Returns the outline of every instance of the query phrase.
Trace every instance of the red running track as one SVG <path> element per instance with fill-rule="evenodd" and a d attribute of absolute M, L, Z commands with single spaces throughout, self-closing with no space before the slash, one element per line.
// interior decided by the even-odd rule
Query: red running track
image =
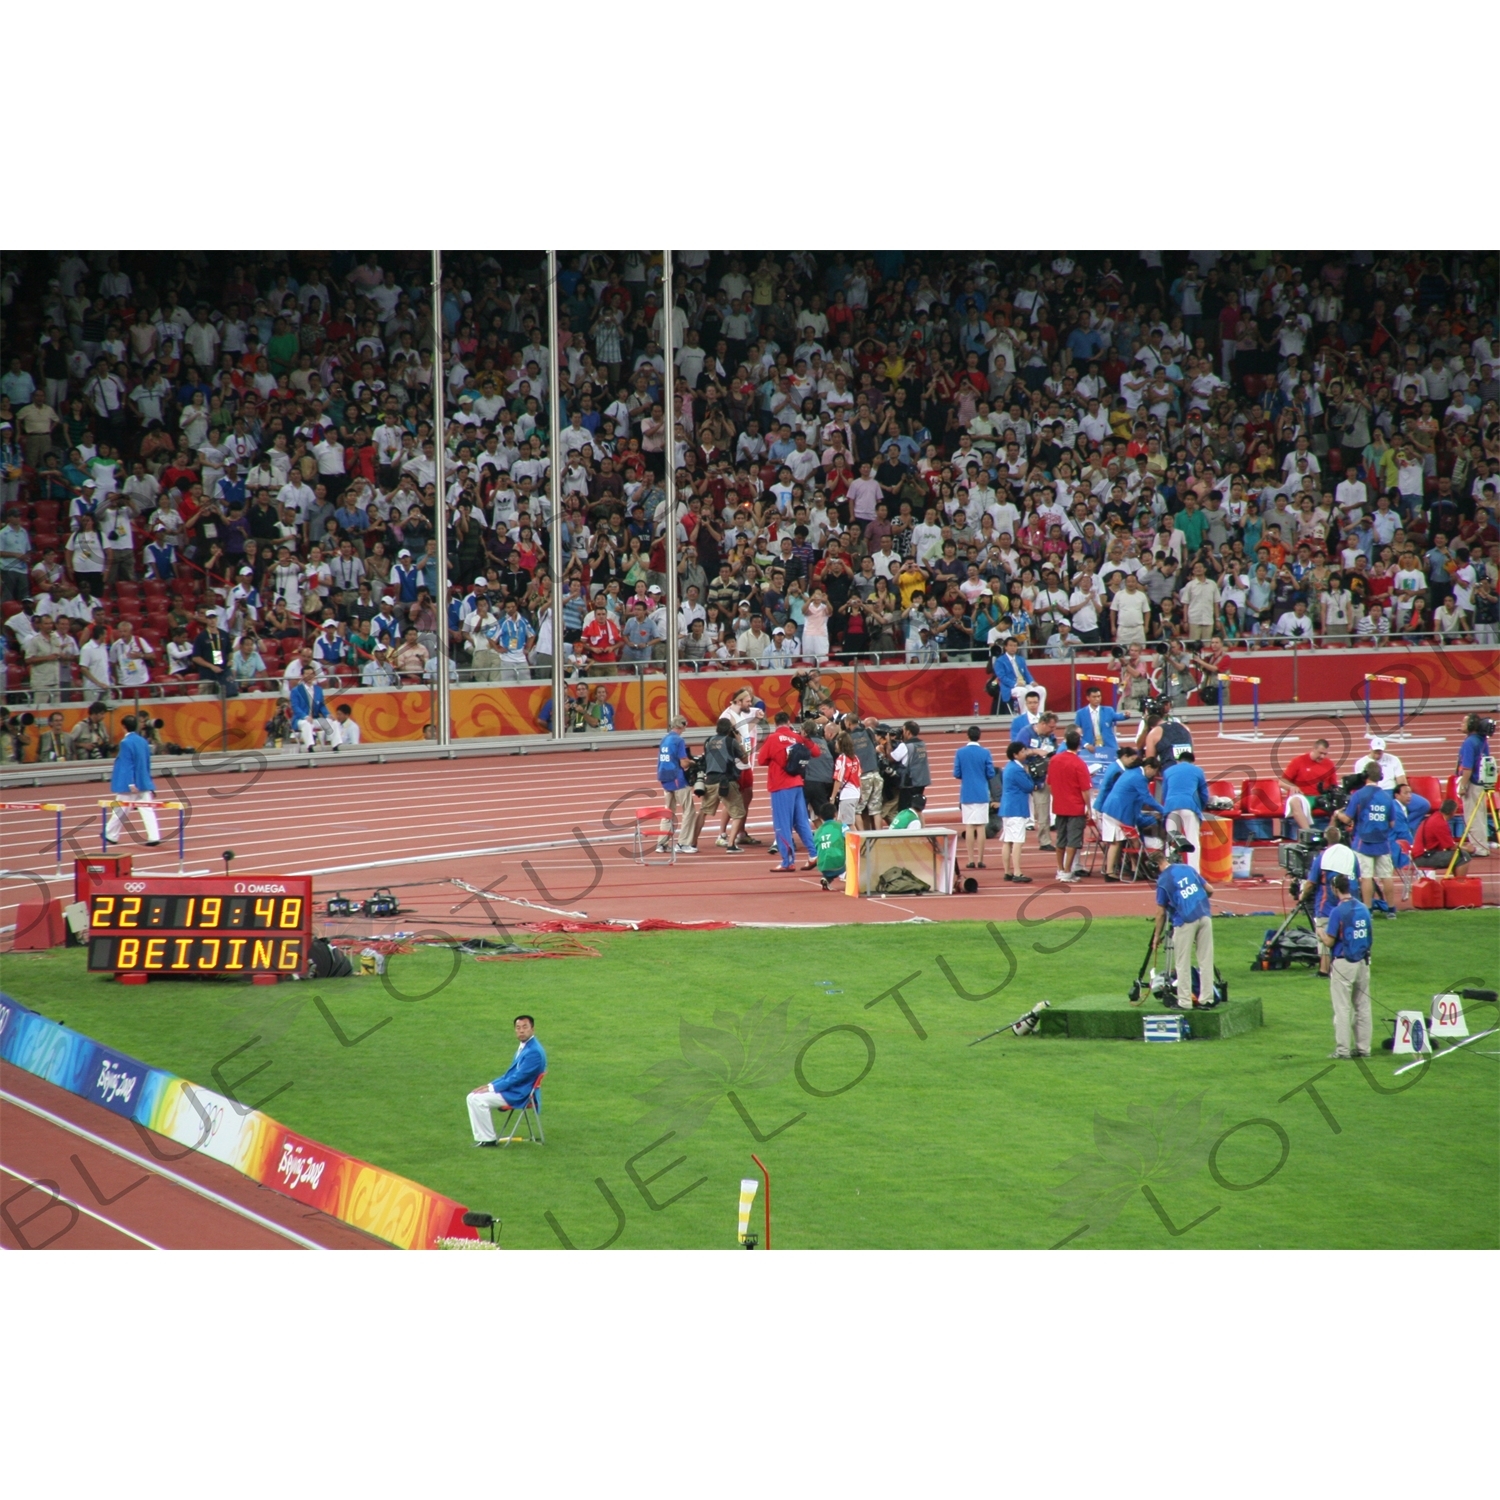
<path fill-rule="evenodd" d="M 453 876 L 505 897 L 611 919 L 727 920 L 769 924 L 937 919 L 1010 919 L 1027 899 L 1055 896 L 1075 906 L 1085 896 L 1095 916 L 1149 912 L 1150 889 L 1090 880 L 1068 888 L 1052 880 L 1054 858 L 1030 846 L 1023 867 L 1036 883 L 1020 889 L 1002 883 L 998 867 L 980 871 L 976 896 L 860 900 L 820 890 L 814 874 L 771 874 L 769 801 L 760 772 L 749 824 L 769 847 L 727 857 L 704 835 L 701 853 L 669 867 L 642 868 L 623 856 L 634 808 L 657 802 L 653 748 L 635 745 L 607 749 L 388 764 L 342 764 L 332 755 L 312 769 L 268 770 L 258 776 L 183 777 L 169 793 L 157 766 L 160 792 L 189 797 L 188 870 L 219 870 L 221 849 L 235 850 L 234 873 L 312 873 L 320 894 L 365 895 L 376 886 L 396 886 L 406 912 L 396 919 L 337 923 L 338 929 L 364 933 L 419 928 L 473 932 L 490 926 L 479 903 L 448 883 Z M 1260 743 L 1217 738 L 1213 721 L 1194 724 L 1199 763 L 1210 780 L 1273 774 L 1277 765 L 1327 736 L 1340 765 L 1349 766 L 1366 750 L 1357 716 L 1326 713 L 1265 722 Z M 1431 711 L 1407 727 L 1441 742 L 1392 744 L 1410 774 L 1449 775 L 1461 736 L 1462 713 Z M 50 871 L 51 829 L 47 813 L 7 814 L 3 849 L 4 865 Z M 1245 912 L 1281 908 L 1285 898 L 1272 850 L 1258 850 L 1256 872 L 1272 882 L 1223 888 L 1215 899 L 1219 910 Z M 936 777 L 926 821 L 957 822 L 956 785 L 943 776 L 962 736 L 935 732 L 927 740 Z M 68 815 L 85 851 L 97 850 L 95 787 L 28 788 L 28 800 L 72 800 L 82 816 Z M 131 824 L 126 837 L 142 871 L 176 872 L 175 849 L 142 849 L 139 828 Z M 16 902 L 36 898 L 35 886 L 9 879 L 0 889 L 0 923 L 13 922 Z M 1485 879 L 1487 900 L 1500 899 L 1500 864 L 1493 856 L 1468 868 Z M 494 916 L 519 924 L 543 914 L 496 899 L 489 904 Z M 985 742 L 998 754 L 1005 731 L 986 725 Z M 1243 721 L 1226 726 L 1232 732 L 1250 732 Z"/>
<path fill-rule="evenodd" d="M 228 1167 L 5 1063 L 0 1063 L 0 1247 L 15 1249 L 389 1249 L 385 1242 L 252 1182 Z"/>

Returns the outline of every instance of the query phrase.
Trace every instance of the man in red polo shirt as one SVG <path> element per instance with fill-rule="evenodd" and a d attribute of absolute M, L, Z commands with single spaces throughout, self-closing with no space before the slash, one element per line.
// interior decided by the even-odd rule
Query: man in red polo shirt
<path fill-rule="evenodd" d="M 1310 828 L 1312 822 L 1311 799 L 1334 789 L 1339 780 L 1336 764 L 1329 754 L 1329 741 L 1319 738 L 1311 752 L 1300 755 L 1287 764 L 1282 774 L 1283 784 L 1281 789 L 1285 799 L 1284 816 L 1293 820 L 1300 829 Z"/>
<path fill-rule="evenodd" d="M 608 675 L 609 667 L 618 660 L 623 641 L 622 632 L 610 615 L 603 594 L 594 597 L 592 614 L 581 630 L 581 643 L 590 662 L 589 672 L 593 675 Z"/>
<path fill-rule="evenodd" d="M 1081 874 L 1073 869 L 1080 855 L 1092 786 L 1089 768 L 1078 752 L 1082 742 L 1080 730 L 1072 727 L 1065 736 L 1065 748 L 1053 755 L 1048 765 L 1047 782 L 1050 793 L 1057 862 L 1056 880 L 1075 884 Z"/>

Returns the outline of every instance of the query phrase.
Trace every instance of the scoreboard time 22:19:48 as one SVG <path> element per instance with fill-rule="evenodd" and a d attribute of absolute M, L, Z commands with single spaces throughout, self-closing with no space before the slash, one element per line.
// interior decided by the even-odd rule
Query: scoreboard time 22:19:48
<path fill-rule="evenodd" d="M 100 881 L 90 890 L 89 969 L 125 975 L 233 975 L 276 976 L 304 971 L 311 939 L 312 897 L 310 877 L 180 879 L 162 877 Z"/>

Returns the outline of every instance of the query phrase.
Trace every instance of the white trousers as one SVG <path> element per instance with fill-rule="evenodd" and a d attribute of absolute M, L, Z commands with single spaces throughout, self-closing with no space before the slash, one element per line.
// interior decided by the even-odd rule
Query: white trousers
<path fill-rule="evenodd" d="M 158 817 L 154 809 L 145 805 L 140 805 L 135 810 L 139 813 L 148 841 L 154 843 L 160 841 L 160 830 Z M 106 826 L 106 839 L 110 842 L 118 842 L 128 808 L 117 806 L 110 811 Z M 153 793 L 141 794 L 150 797 L 154 797 Z"/>
<path fill-rule="evenodd" d="M 1169 832 L 1176 832 L 1187 838 L 1193 846 L 1192 852 L 1188 854 L 1186 863 L 1196 872 L 1200 872 L 1200 820 L 1198 814 L 1190 810 L 1183 809 L 1169 812 L 1166 819 L 1166 827 Z"/>
<path fill-rule="evenodd" d="M 467 1102 L 472 1132 L 475 1141 L 493 1141 L 498 1138 L 493 1111 L 497 1109 L 509 1110 L 514 1107 L 507 1104 L 501 1095 L 488 1086 L 484 1091 L 467 1095 Z"/>
<path fill-rule="evenodd" d="M 327 717 L 315 719 L 306 716 L 294 725 L 294 731 L 301 739 L 305 749 L 311 750 L 314 744 L 315 730 L 321 730 L 327 743 L 332 747 L 336 747 L 342 743 L 342 735 L 340 727 L 336 721 Z"/>

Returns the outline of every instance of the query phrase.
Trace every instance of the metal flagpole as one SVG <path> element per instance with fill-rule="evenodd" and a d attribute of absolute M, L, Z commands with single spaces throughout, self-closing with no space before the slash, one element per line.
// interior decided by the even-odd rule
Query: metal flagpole
<path fill-rule="evenodd" d="M 450 743 L 449 620 L 448 612 L 449 586 L 445 450 L 446 445 L 444 402 L 441 250 L 434 250 L 432 258 L 433 398 L 436 502 L 434 526 L 437 545 L 438 581 L 436 601 L 438 657 L 435 667 L 434 717 L 438 743 L 445 746 Z"/>
<path fill-rule="evenodd" d="M 675 471 L 675 374 L 673 354 L 674 302 L 673 290 L 672 252 L 664 249 L 662 302 L 663 322 L 664 381 L 663 387 L 666 424 L 664 466 L 666 505 L 666 612 L 667 646 L 666 659 L 668 724 L 679 712 L 679 677 L 678 622 L 679 617 Z"/>
<path fill-rule="evenodd" d="M 557 271 L 557 251 L 549 250 L 546 263 L 548 311 L 549 368 L 546 373 L 549 432 L 548 443 L 549 550 L 552 606 L 552 713 L 551 736 L 555 741 L 565 739 L 568 729 L 565 702 L 565 659 L 563 641 L 562 607 L 563 589 L 561 470 L 558 460 L 560 440 L 560 405 L 558 388 L 559 334 Z"/>

